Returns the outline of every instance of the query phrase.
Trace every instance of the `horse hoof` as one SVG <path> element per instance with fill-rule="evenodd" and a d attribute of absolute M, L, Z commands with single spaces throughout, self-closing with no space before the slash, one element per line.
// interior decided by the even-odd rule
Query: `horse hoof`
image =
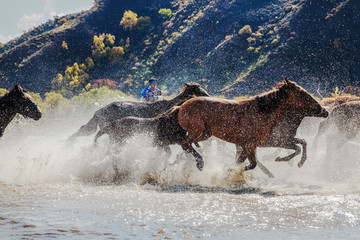
<path fill-rule="evenodd" d="M 298 164 L 299 169 L 300 168 L 302 167 L 304 163 L 300 162 Z"/>
<path fill-rule="evenodd" d="M 274 160 L 277 162 L 283 161 L 282 160 L 282 158 L 278 157 Z"/>
<path fill-rule="evenodd" d="M 196 165 L 200 172 L 201 171 L 202 171 L 204 164 L 203 162 L 198 162 Z"/>

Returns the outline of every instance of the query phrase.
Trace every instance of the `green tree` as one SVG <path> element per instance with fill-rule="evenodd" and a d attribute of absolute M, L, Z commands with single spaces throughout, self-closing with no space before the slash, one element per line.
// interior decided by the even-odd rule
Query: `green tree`
<path fill-rule="evenodd" d="M 137 25 L 137 29 L 141 31 L 143 31 L 149 29 L 151 25 L 151 18 L 148 16 L 142 17 L 144 16 L 140 16 L 138 19 Z"/>
<path fill-rule="evenodd" d="M 120 25 L 126 30 L 131 30 L 136 26 L 138 21 L 137 14 L 129 10 L 130 11 L 125 11 L 122 20 L 120 21 Z"/>
<path fill-rule="evenodd" d="M 68 100 L 61 94 L 57 92 L 53 91 L 45 93 L 45 96 L 44 105 L 42 109 L 43 110 L 46 112 L 51 111 L 57 111 L 61 109 L 63 109 L 63 107 L 69 103 L 69 100 Z"/>

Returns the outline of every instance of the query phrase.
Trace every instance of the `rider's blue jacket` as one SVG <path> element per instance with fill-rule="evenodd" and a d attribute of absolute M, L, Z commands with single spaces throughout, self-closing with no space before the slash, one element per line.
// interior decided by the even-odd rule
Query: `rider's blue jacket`
<path fill-rule="evenodd" d="M 150 86 L 150 84 L 149 84 L 142 90 L 141 94 L 144 101 L 148 103 L 157 101 L 158 100 L 160 95 L 162 94 L 161 89 L 160 91 L 157 87 L 154 91 Z"/>

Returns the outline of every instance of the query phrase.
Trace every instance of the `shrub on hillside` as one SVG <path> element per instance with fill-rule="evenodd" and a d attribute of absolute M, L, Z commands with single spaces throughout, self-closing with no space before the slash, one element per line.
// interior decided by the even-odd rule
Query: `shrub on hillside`
<path fill-rule="evenodd" d="M 126 30 L 131 30 L 136 26 L 138 21 L 137 14 L 129 10 L 127 11 L 125 11 L 122 20 L 120 21 L 120 25 Z"/>
<path fill-rule="evenodd" d="M 172 16 L 172 10 L 167 8 L 163 8 L 158 11 L 158 12 L 162 17 L 163 19 L 167 20 L 171 18 Z"/>

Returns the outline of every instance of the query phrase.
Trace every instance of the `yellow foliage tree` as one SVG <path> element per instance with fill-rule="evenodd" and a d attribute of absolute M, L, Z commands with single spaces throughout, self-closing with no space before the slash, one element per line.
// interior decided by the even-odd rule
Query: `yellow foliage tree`
<path fill-rule="evenodd" d="M 66 50 L 68 50 L 68 46 L 66 42 L 64 40 L 62 43 L 62 48 Z"/>
<path fill-rule="evenodd" d="M 129 10 L 127 11 L 125 11 L 122 20 L 120 21 L 120 25 L 126 30 L 131 30 L 136 26 L 138 21 L 137 14 Z"/>
<path fill-rule="evenodd" d="M 6 90 L 8 89 L 0 88 L 0 96 L 2 96 L 8 93 L 10 91 Z"/>
<path fill-rule="evenodd" d="M 93 56 L 95 60 L 97 60 L 105 58 L 108 56 L 111 50 L 111 46 L 114 45 L 115 41 L 115 36 L 108 33 L 106 34 L 101 34 L 98 36 L 95 35 L 93 40 L 92 53 Z"/>
<path fill-rule="evenodd" d="M 163 8 L 159 10 L 158 13 L 166 20 L 171 18 L 172 16 L 172 10 L 167 8 Z"/>
<path fill-rule="evenodd" d="M 115 41 L 115 36 L 108 33 L 106 34 L 105 35 L 105 44 L 113 46 L 111 45 L 114 45 Z"/>
<path fill-rule="evenodd" d="M 89 70 L 93 68 L 95 64 L 94 63 L 93 59 L 91 57 L 87 57 L 89 58 L 86 58 L 85 63 L 88 70 L 89 68 Z"/>
<path fill-rule="evenodd" d="M 250 34 L 252 33 L 252 30 L 250 25 L 246 25 L 241 29 L 240 29 L 238 33 L 239 35 Z"/>
<path fill-rule="evenodd" d="M 109 55 L 109 60 L 112 65 L 118 64 L 121 61 L 124 54 L 125 53 L 123 48 L 121 47 L 113 47 L 111 50 L 111 51 Z"/>
<path fill-rule="evenodd" d="M 105 37 L 105 34 L 102 34 L 98 36 L 95 35 L 93 39 L 92 54 L 95 60 L 101 59 L 107 55 L 107 53 L 105 49 L 105 45 L 104 41 Z"/>
<path fill-rule="evenodd" d="M 61 74 L 57 74 L 56 78 L 53 79 L 52 84 L 54 90 L 58 92 L 67 97 L 70 97 L 83 91 L 83 90 L 87 84 L 87 80 L 89 76 L 86 72 L 86 66 L 87 65 L 83 64 L 74 63 L 72 67 L 68 66 L 65 71 L 65 75 L 64 76 Z"/>

